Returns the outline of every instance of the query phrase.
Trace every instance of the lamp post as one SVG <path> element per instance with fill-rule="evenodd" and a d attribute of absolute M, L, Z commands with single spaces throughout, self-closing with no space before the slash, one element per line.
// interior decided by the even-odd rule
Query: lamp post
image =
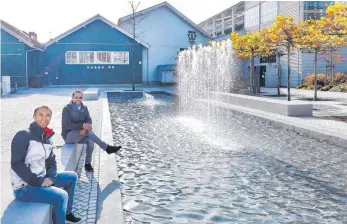
<path fill-rule="evenodd" d="M 187 35 L 188 37 L 188 41 L 191 45 L 192 47 L 195 43 L 195 40 L 197 36 L 195 31 L 188 31 Z"/>

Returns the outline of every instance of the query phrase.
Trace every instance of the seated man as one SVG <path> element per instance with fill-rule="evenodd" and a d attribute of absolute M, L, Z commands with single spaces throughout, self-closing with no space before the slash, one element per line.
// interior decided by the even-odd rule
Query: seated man
<path fill-rule="evenodd" d="M 78 90 L 72 93 L 72 100 L 68 105 L 63 108 L 62 117 L 62 136 L 66 143 L 70 144 L 75 143 L 85 143 L 87 144 L 85 164 L 85 170 L 89 172 L 93 172 L 93 168 L 91 164 L 92 160 L 92 156 L 94 148 L 94 143 L 95 143 L 109 154 L 115 153 L 121 149 L 121 146 L 111 146 L 102 141 L 98 136 L 96 136 L 92 130 L 92 120 L 89 113 L 88 108 L 83 103 L 83 93 Z"/>
<path fill-rule="evenodd" d="M 66 221 L 73 222 L 78 222 L 82 219 L 75 217 L 72 212 L 71 214 L 75 187 L 78 180 L 78 175 L 74 172 L 66 171 L 57 174 L 56 162 L 51 138 L 55 133 L 47 127 L 51 120 L 52 112 L 48 106 L 42 106 L 35 109 L 34 114 L 34 118 L 35 122 L 31 123 L 28 130 L 19 131 L 13 138 L 11 146 L 11 182 L 14 193 L 16 199 L 26 202 L 32 202 L 47 203 L 53 206 L 53 221 L 57 224 L 65 224 Z"/>

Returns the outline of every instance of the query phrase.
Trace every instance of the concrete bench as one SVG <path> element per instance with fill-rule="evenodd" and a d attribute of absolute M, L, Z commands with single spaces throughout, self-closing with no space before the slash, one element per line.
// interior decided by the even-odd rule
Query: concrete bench
<path fill-rule="evenodd" d="M 296 102 L 281 100 L 272 99 L 259 97 L 228 93 L 216 92 L 210 92 L 210 99 L 239 106 L 250 108 L 282 115 L 289 116 L 312 116 L 313 110 L 313 104 L 309 103 L 301 102 Z"/>
<path fill-rule="evenodd" d="M 17 200 L 13 200 L 7 207 L 1 220 L 1 224 L 23 224 L 21 223 L 30 224 L 52 224 L 52 214 L 50 205 L 41 203 L 36 203 L 22 202 Z M 77 167 L 82 150 L 85 145 L 83 144 L 64 144 L 61 149 L 55 149 L 56 158 L 58 171 L 75 171 Z"/>
<path fill-rule="evenodd" d="M 84 92 L 83 90 L 83 94 L 84 100 L 98 100 L 99 96 L 99 89 L 97 88 L 90 88 L 86 89 Z"/>

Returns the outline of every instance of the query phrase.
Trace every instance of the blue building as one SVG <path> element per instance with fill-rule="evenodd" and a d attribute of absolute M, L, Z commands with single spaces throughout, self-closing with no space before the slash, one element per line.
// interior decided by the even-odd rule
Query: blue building
<path fill-rule="evenodd" d="M 206 45 L 212 37 L 201 28 L 167 2 L 164 2 L 159 4 L 138 12 L 133 15 L 132 14 L 119 19 L 118 25 L 129 32 L 133 33 L 134 24 L 135 19 L 135 36 L 137 36 L 149 44 L 149 48 L 143 50 L 142 54 L 144 59 L 147 63 L 142 63 L 143 77 L 143 82 L 162 82 L 161 72 L 158 72 L 158 66 L 167 66 L 178 63 L 176 61 L 178 52 L 191 46 L 191 44 L 201 44 Z"/>
<path fill-rule="evenodd" d="M 40 73 L 40 68 L 41 60 L 43 53 L 44 49 L 44 45 L 38 42 L 36 33 L 32 32 L 27 33 L 6 22 L 1 19 L 1 76 L 11 76 L 11 84 L 17 83 L 18 87 L 28 87 L 28 81 L 30 76 L 37 75 Z"/>
<path fill-rule="evenodd" d="M 137 25 L 134 33 L 132 28 L 132 15 L 119 18 L 119 26 L 99 15 L 95 16 L 60 35 L 44 44 L 38 43 L 36 34 L 32 32 L 28 34 L 2 21 L 1 31 L 2 63 L 1 74 L 11 76 L 13 81 L 17 81 L 19 86 L 27 86 L 30 76 L 39 75 L 43 85 L 126 84 L 134 83 L 138 84 L 149 82 L 175 82 L 174 72 L 178 53 L 194 44 L 201 44 L 206 45 L 211 40 L 211 36 L 167 2 L 159 4 L 136 13 L 134 17 Z"/>
<path fill-rule="evenodd" d="M 142 60 L 142 52 L 150 46 L 141 40 L 137 39 L 134 40 L 130 34 L 102 16 L 97 15 L 51 40 L 45 44 L 46 48 L 43 59 L 42 67 L 44 75 L 43 80 L 44 84 L 51 85 L 69 85 L 92 84 L 119 84 L 142 83 Z"/>

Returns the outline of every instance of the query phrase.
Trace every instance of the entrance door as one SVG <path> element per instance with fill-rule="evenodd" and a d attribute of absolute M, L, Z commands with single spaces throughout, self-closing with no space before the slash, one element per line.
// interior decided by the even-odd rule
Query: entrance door
<path fill-rule="evenodd" d="M 266 66 L 260 66 L 260 74 L 259 72 L 260 76 L 259 78 L 260 82 L 260 87 L 265 87 L 265 83 L 266 71 Z"/>

